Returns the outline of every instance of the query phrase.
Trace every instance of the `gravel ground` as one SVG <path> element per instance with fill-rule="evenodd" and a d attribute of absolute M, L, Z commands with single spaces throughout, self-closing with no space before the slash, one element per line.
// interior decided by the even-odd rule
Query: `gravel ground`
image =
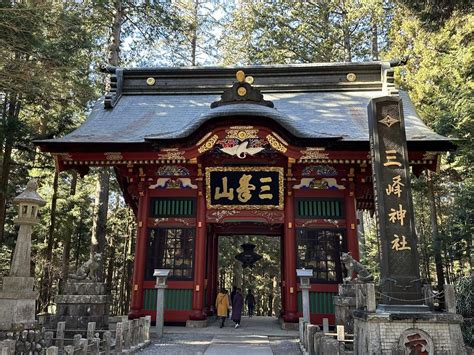
<path fill-rule="evenodd" d="M 149 355 L 154 354 L 179 355 L 192 355 L 203 354 L 210 344 L 214 336 L 211 334 L 200 334 L 192 333 L 178 334 L 174 333 L 170 334 L 165 333 L 162 339 L 152 339 L 152 343 L 146 348 L 139 352 L 139 354 Z M 298 343 L 298 339 L 277 337 L 269 337 L 270 346 L 274 355 L 300 355 L 301 353 Z"/>

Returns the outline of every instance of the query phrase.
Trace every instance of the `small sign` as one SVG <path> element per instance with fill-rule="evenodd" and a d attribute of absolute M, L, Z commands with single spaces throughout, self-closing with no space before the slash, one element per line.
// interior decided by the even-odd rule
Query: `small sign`
<path fill-rule="evenodd" d="M 212 168 L 206 168 L 206 196 L 208 208 L 241 209 L 283 209 L 283 198 L 284 184 L 283 177 L 284 169 L 276 167 L 214 167 Z"/>

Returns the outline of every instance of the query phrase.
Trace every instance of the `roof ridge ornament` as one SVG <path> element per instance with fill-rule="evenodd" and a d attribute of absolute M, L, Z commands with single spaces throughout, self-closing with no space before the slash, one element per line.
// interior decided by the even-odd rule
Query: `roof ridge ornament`
<path fill-rule="evenodd" d="M 247 104 L 256 104 L 269 107 L 274 109 L 274 104 L 270 101 L 264 100 L 263 95 L 260 90 L 252 86 L 254 79 L 252 76 L 246 76 L 243 70 L 239 70 L 236 74 L 237 82 L 232 85 L 232 87 L 225 89 L 219 101 L 215 101 L 210 105 L 211 109 L 214 108 L 225 105 L 242 103 Z"/>
<path fill-rule="evenodd" d="M 122 95 L 123 81 L 123 68 L 113 66 L 104 64 L 102 64 L 99 68 L 101 72 L 108 73 L 110 74 L 109 91 L 105 94 L 104 99 L 104 109 L 112 109 L 117 103 Z"/>

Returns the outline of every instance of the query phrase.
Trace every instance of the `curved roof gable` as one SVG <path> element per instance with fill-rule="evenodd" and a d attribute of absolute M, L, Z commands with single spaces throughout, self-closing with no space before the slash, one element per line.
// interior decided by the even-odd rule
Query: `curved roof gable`
<path fill-rule="evenodd" d="M 408 141 L 448 142 L 448 139 L 435 133 L 424 124 L 417 114 L 406 92 L 395 92 L 392 84 L 389 65 L 378 62 L 366 63 L 333 63 L 325 65 L 265 66 L 244 68 L 245 72 L 254 75 L 255 86 L 263 95 L 263 99 L 274 103 L 274 108 L 252 102 L 241 102 L 210 108 L 211 103 L 216 102 L 223 91 L 236 81 L 231 78 L 236 68 L 191 68 L 128 69 L 108 69 L 114 72 L 113 91 L 97 101 L 88 118 L 79 128 L 64 137 L 51 140 L 37 141 L 40 145 L 60 144 L 133 143 L 138 144 L 153 140 L 167 140 L 187 137 L 209 120 L 223 117 L 265 117 L 273 120 L 297 138 L 314 139 L 339 139 L 345 141 L 368 141 L 367 105 L 372 98 L 393 94 L 399 94 L 403 103 Z"/>

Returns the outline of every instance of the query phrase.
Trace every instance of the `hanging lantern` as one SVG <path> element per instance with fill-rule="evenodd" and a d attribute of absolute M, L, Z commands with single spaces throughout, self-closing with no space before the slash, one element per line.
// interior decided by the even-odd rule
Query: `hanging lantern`
<path fill-rule="evenodd" d="M 248 267 L 252 268 L 256 262 L 262 258 L 263 257 L 255 252 L 254 251 L 255 245 L 251 243 L 245 243 L 241 245 L 241 247 L 244 251 L 235 256 L 235 259 L 242 263 L 242 267 L 244 268 Z"/>

